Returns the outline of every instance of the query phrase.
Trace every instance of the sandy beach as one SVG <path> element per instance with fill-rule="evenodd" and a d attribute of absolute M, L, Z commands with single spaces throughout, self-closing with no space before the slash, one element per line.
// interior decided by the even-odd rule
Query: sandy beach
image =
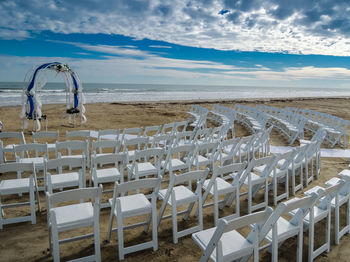
<path fill-rule="evenodd" d="M 108 129 L 122 129 L 128 127 L 141 127 L 185 120 L 187 115 L 186 113 L 194 103 L 209 108 L 216 102 L 226 106 L 231 106 L 236 103 L 242 103 L 249 106 L 263 104 L 280 107 L 290 106 L 310 109 L 334 115 L 350 121 L 350 98 L 302 98 L 298 99 L 279 99 L 224 101 L 203 101 L 136 103 L 109 103 L 87 104 L 86 108 L 87 124 L 74 128 L 61 125 L 61 116 L 65 109 L 65 105 L 43 105 L 43 113 L 47 115 L 49 131 L 60 130 L 60 140 L 65 140 L 65 131 L 85 129 L 91 130 Z M 37 213 L 37 224 L 32 226 L 30 222 L 9 225 L 5 225 L 3 230 L 0 230 L 0 261 L 51 261 L 52 257 L 48 254 L 48 233 L 46 223 L 45 195 L 41 191 L 40 196 L 42 207 L 41 213 Z M 197 261 L 201 255 L 201 250 L 189 236 L 180 239 L 178 244 L 173 244 L 172 239 L 171 219 L 161 221 L 158 232 L 159 240 L 159 249 L 155 252 L 150 249 L 126 255 L 125 261 Z M 100 216 L 100 232 L 102 261 L 118 261 L 117 240 L 117 234 L 113 233 L 111 243 L 106 242 L 110 209 L 102 209 Z M 318 261 L 349 261 L 350 253 L 350 235 L 344 236 L 337 247 L 334 243 L 334 221 L 332 221 L 331 240 L 331 249 L 329 253 L 324 253 L 315 260 Z M 348 159 L 340 158 L 322 158 L 322 167 L 320 178 L 312 182 L 308 188 L 318 185 L 323 186 L 326 181 L 335 176 L 342 170 L 348 167 Z M 93 250 L 93 240 L 89 239 L 60 246 L 61 260 L 67 260 L 90 254 Z M 22 123 L 19 117 L 21 107 L 0 107 L 0 119 L 4 126 L 3 131 L 20 131 Z M 294 261 L 296 252 L 297 240 L 293 238 L 285 242 L 279 249 L 279 261 Z M 126 243 L 135 243 L 151 236 L 143 234 L 142 227 L 124 232 Z M 203 209 L 204 229 L 213 227 L 213 209 L 211 207 Z M 280 134 L 273 130 L 271 136 L 271 145 L 287 145 L 287 141 Z M 316 248 L 324 239 L 324 229 L 325 221 L 316 227 L 315 234 Z M 249 134 L 248 130 L 237 124 L 235 128 L 236 136 L 245 136 Z M 308 232 L 304 236 L 303 258 L 307 261 L 308 243 Z M 247 204 L 245 197 L 241 197 L 241 215 L 245 215 L 247 211 Z M 265 250 L 260 253 L 261 261 L 270 261 L 270 254 Z M 345 209 L 341 209 L 341 226 L 346 222 Z M 222 217 L 231 213 L 233 208 L 225 208 L 220 215 Z M 191 218 L 188 222 L 179 222 L 180 228 L 197 221 Z M 27 143 L 32 142 L 31 133 L 27 130 L 25 134 Z M 347 137 L 350 137 L 350 129 L 347 129 Z M 299 191 L 297 196 L 301 196 L 303 192 Z M 158 201 L 158 210 L 162 201 Z M 270 206 L 273 198 L 269 198 Z M 11 215 L 10 211 L 7 215 Z"/>

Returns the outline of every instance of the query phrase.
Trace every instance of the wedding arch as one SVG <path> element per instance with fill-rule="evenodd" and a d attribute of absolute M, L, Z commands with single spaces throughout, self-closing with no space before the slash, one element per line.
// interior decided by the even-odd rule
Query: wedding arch
<path fill-rule="evenodd" d="M 66 85 L 66 110 L 62 117 L 62 121 L 66 120 L 73 125 L 85 123 L 87 119 L 85 115 L 84 99 L 82 91 L 82 86 L 78 74 L 74 71 L 66 64 L 55 62 L 46 63 L 39 66 L 34 70 L 29 71 L 25 78 L 25 82 L 30 84 L 24 88 L 22 96 L 22 104 L 21 119 L 23 119 L 23 129 L 28 129 L 28 120 L 33 120 L 34 122 L 33 127 L 34 131 L 39 131 L 41 127 L 40 121 L 45 120 L 47 124 L 47 117 L 42 112 L 42 104 L 40 94 L 41 89 L 45 86 L 46 82 L 45 73 L 48 71 L 52 71 L 57 73 L 57 75 L 61 75 Z"/>

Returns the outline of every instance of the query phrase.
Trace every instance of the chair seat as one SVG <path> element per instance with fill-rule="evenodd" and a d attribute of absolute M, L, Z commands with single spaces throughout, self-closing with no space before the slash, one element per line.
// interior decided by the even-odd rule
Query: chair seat
<path fill-rule="evenodd" d="M 195 202 L 197 199 L 199 197 L 186 187 L 182 185 L 181 186 L 177 186 L 173 188 L 173 190 L 175 194 L 175 199 L 177 206 Z M 159 191 L 159 197 L 162 199 L 164 199 L 167 191 L 167 189 L 164 189 Z M 171 194 L 168 200 L 168 203 L 171 207 Z"/>
<path fill-rule="evenodd" d="M 107 168 L 103 169 L 97 169 L 96 172 L 96 176 L 99 184 L 100 183 L 108 183 L 117 181 L 120 177 L 121 176 L 119 170 L 116 168 Z M 92 176 L 92 180 L 94 181 L 94 176 Z"/>
<path fill-rule="evenodd" d="M 142 176 L 143 175 L 153 174 L 157 174 L 158 173 L 158 169 L 151 163 L 150 162 L 146 162 L 144 163 L 137 163 L 138 174 Z"/>
<path fill-rule="evenodd" d="M 30 183 L 29 182 L 29 178 L 23 178 L 19 179 L 9 179 L 0 181 L 0 195 L 12 194 L 17 193 L 22 193 L 29 192 L 29 187 Z"/>
<path fill-rule="evenodd" d="M 256 175 L 257 174 L 251 172 L 250 174 L 251 176 L 251 181 L 255 182 L 254 181 L 262 180 L 265 178 L 260 177 L 262 176 Z M 248 185 L 248 177 L 247 177 L 244 182 L 245 185 Z"/>
<path fill-rule="evenodd" d="M 199 166 L 200 165 L 203 164 L 210 163 L 210 159 L 207 158 L 201 155 L 198 155 L 198 157 L 196 161 L 198 161 Z"/>
<path fill-rule="evenodd" d="M 314 223 L 316 223 L 324 218 L 328 215 L 328 210 L 320 209 L 320 208 L 316 206 L 315 205 L 313 209 L 314 213 Z M 310 222 L 310 213 L 308 213 L 304 218 L 304 223 L 308 225 Z M 297 210 L 293 210 L 289 213 L 292 215 L 295 215 L 298 210 L 298 209 Z"/>
<path fill-rule="evenodd" d="M 282 217 L 280 217 L 277 222 L 277 233 L 279 242 L 281 242 L 290 237 L 296 235 L 299 231 L 299 227 L 292 224 L 287 220 Z M 272 242 L 272 228 L 267 235 L 266 238 L 269 242 Z"/>
<path fill-rule="evenodd" d="M 223 179 L 219 177 L 217 177 L 216 180 L 217 187 L 217 191 L 219 195 L 230 193 L 235 191 L 235 188 L 229 183 Z M 211 179 L 207 179 L 203 184 L 203 189 L 206 190 L 207 190 L 210 180 Z M 214 186 L 212 186 L 209 192 L 210 192 L 210 194 L 214 195 Z"/>
<path fill-rule="evenodd" d="M 138 215 L 151 213 L 152 209 L 152 205 L 151 204 L 144 194 L 136 194 L 134 195 L 125 196 L 117 198 L 120 200 L 120 201 L 122 216 L 125 217 L 137 216 Z M 117 206 L 114 211 L 115 216 L 117 216 Z M 113 199 L 109 199 L 109 202 L 112 207 L 112 203 Z"/>
<path fill-rule="evenodd" d="M 60 188 L 74 186 L 78 186 L 79 184 L 79 173 L 77 172 L 69 172 L 71 173 L 67 173 L 61 174 L 51 175 L 51 182 L 52 188 Z"/>
<path fill-rule="evenodd" d="M 187 164 L 180 160 L 175 158 L 176 159 L 171 159 L 171 162 L 172 170 L 176 170 L 188 168 Z M 169 169 L 169 163 L 166 167 L 167 172 Z M 162 166 L 164 166 L 165 162 L 166 161 L 162 161 Z"/>
<path fill-rule="evenodd" d="M 241 257 L 250 254 L 253 250 L 254 246 L 248 241 L 239 233 L 235 230 L 224 233 L 221 238 L 223 256 L 226 258 L 230 257 L 230 260 L 232 260 L 237 256 Z M 217 227 L 212 228 L 195 233 L 192 236 L 195 241 L 204 249 L 208 246 L 209 242 L 213 235 Z M 215 248 L 212 254 L 211 253 L 211 258 L 216 262 L 216 250 Z"/>
<path fill-rule="evenodd" d="M 71 229 L 76 228 L 88 226 L 93 224 L 93 205 L 89 202 L 84 203 L 74 204 L 73 205 L 58 207 L 52 209 L 55 213 L 57 223 L 58 231 L 60 232 Z"/>

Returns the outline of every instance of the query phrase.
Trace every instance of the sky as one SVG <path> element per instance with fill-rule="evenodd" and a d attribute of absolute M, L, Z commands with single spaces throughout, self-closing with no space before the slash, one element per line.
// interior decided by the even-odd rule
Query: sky
<path fill-rule="evenodd" d="M 189 84 L 202 85 L 220 85 L 343 88 L 350 87 L 350 2 L 346 0 L 206 0 L 199 1 L 181 0 L 29 0 L 1 0 L 0 8 L 0 81 L 22 81 L 29 70 L 43 63 L 56 61 L 66 63 L 78 73 L 83 83 Z M 61 81 L 52 76 L 52 81 Z"/>

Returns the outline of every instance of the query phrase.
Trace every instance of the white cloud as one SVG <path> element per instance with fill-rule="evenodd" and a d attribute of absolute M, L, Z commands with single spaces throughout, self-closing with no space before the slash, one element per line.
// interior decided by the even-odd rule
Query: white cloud
<path fill-rule="evenodd" d="M 12 38 L 16 39 L 29 37 L 31 32 L 35 33 L 46 30 L 68 34 L 73 33 L 86 33 L 119 34 L 133 37 L 137 39 L 147 38 L 181 45 L 229 50 L 273 52 L 280 52 L 345 56 L 350 55 L 350 10 L 348 1 L 336 1 L 332 0 L 318 1 L 306 0 L 302 1 L 254 0 L 247 1 L 211 0 L 204 1 L 168 0 L 122 0 L 114 1 L 102 0 L 98 1 L 38 0 L 27 1 L 13 0 L 0 1 L 0 37 L 4 39 Z M 218 14 L 222 9 L 229 10 L 224 14 Z"/>

